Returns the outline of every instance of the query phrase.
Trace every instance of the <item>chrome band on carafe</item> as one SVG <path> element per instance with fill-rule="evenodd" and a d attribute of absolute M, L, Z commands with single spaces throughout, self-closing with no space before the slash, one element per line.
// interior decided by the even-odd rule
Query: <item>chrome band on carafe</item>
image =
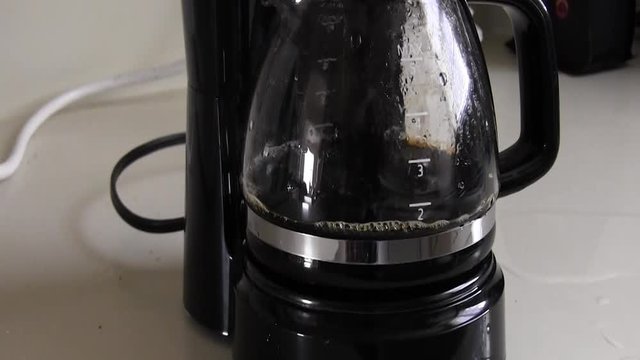
<path fill-rule="evenodd" d="M 283 228 L 264 219 L 248 208 L 247 230 L 267 244 L 281 251 L 308 259 L 336 263 L 354 265 L 387 265 L 408 263 L 428 260 L 457 252 L 475 244 L 484 239 L 495 226 L 495 205 L 481 217 L 459 227 L 439 233 L 426 236 L 403 239 L 375 240 L 360 240 L 327 238 Z"/>

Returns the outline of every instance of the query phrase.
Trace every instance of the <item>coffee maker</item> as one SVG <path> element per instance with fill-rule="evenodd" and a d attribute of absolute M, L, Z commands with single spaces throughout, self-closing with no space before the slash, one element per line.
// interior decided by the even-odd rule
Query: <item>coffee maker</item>
<path fill-rule="evenodd" d="M 183 0 L 184 28 L 189 80 L 186 143 L 186 218 L 150 221 L 127 211 L 115 192 L 115 179 L 128 163 L 154 149 L 186 141 L 182 134 L 155 141 L 126 155 L 116 166 L 112 179 L 112 198 L 120 215 L 135 228 L 155 232 L 185 230 L 184 305 L 191 316 L 219 335 L 232 338 L 234 359 L 420 359 L 504 359 L 504 277 L 491 251 L 495 230 L 495 203 L 498 197 L 517 192 L 543 176 L 555 161 L 559 144 L 558 86 L 553 36 L 547 11 L 540 0 L 494 0 L 478 2 L 501 5 L 511 15 L 518 53 L 521 97 L 521 135 L 514 145 L 498 153 L 493 103 L 484 56 L 465 0 L 265 0 L 255 1 Z"/>

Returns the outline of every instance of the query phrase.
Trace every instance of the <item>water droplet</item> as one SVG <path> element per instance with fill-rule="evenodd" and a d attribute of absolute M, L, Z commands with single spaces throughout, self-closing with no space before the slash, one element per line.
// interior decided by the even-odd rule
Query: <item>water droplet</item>
<path fill-rule="evenodd" d="M 487 324 L 486 328 L 486 332 L 489 333 L 491 332 L 491 329 L 490 324 Z"/>
<path fill-rule="evenodd" d="M 439 75 L 439 79 L 442 86 L 445 86 L 447 83 L 447 77 L 446 73 L 442 72 Z"/>
<path fill-rule="evenodd" d="M 462 181 L 460 181 L 457 185 L 458 189 L 463 190 L 465 186 L 464 182 Z"/>

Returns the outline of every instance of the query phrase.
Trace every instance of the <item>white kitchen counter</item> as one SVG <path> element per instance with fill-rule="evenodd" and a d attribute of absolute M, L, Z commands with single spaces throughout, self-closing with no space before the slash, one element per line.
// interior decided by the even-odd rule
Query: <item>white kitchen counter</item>
<path fill-rule="evenodd" d="M 28 150 L 26 162 L 12 179 L 0 183 L 0 359 L 230 359 L 230 350 L 189 319 L 182 307 L 182 234 L 153 235 L 135 231 L 118 218 L 108 198 L 108 176 L 117 159 L 135 145 L 157 136 L 185 129 L 185 93 L 171 92 L 147 97 L 75 108 L 58 115 L 41 129 Z M 520 360 L 570 360 L 640 360 L 640 236 L 636 228 L 640 223 L 640 61 L 633 61 L 624 69 L 578 78 L 561 75 L 562 136 L 560 154 L 553 170 L 535 185 L 498 202 L 498 226 L 495 250 L 506 274 L 508 359 Z M 141 161 L 122 176 L 120 184 L 125 202 L 146 215 L 164 217 L 183 213 L 183 147 L 178 147 Z M 499 45 L 490 46 L 489 58 L 502 146 L 507 144 L 518 134 L 517 79 L 512 57 Z M 0 123 L 0 155 L 3 159 L 19 123 L 15 121 Z"/>

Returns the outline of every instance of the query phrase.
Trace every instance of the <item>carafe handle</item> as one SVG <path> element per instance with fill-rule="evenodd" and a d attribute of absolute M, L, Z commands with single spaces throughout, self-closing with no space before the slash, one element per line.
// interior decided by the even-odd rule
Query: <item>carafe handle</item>
<path fill-rule="evenodd" d="M 469 0 L 468 3 L 475 3 L 500 5 L 508 12 L 513 25 L 520 80 L 521 116 L 521 130 L 519 138 L 512 146 L 499 153 L 500 191 L 498 196 L 506 196 L 518 191 L 531 184 L 546 174 L 555 161 L 559 146 L 559 105 L 557 64 L 554 39 L 550 17 L 543 3 L 539 0 Z"/>

